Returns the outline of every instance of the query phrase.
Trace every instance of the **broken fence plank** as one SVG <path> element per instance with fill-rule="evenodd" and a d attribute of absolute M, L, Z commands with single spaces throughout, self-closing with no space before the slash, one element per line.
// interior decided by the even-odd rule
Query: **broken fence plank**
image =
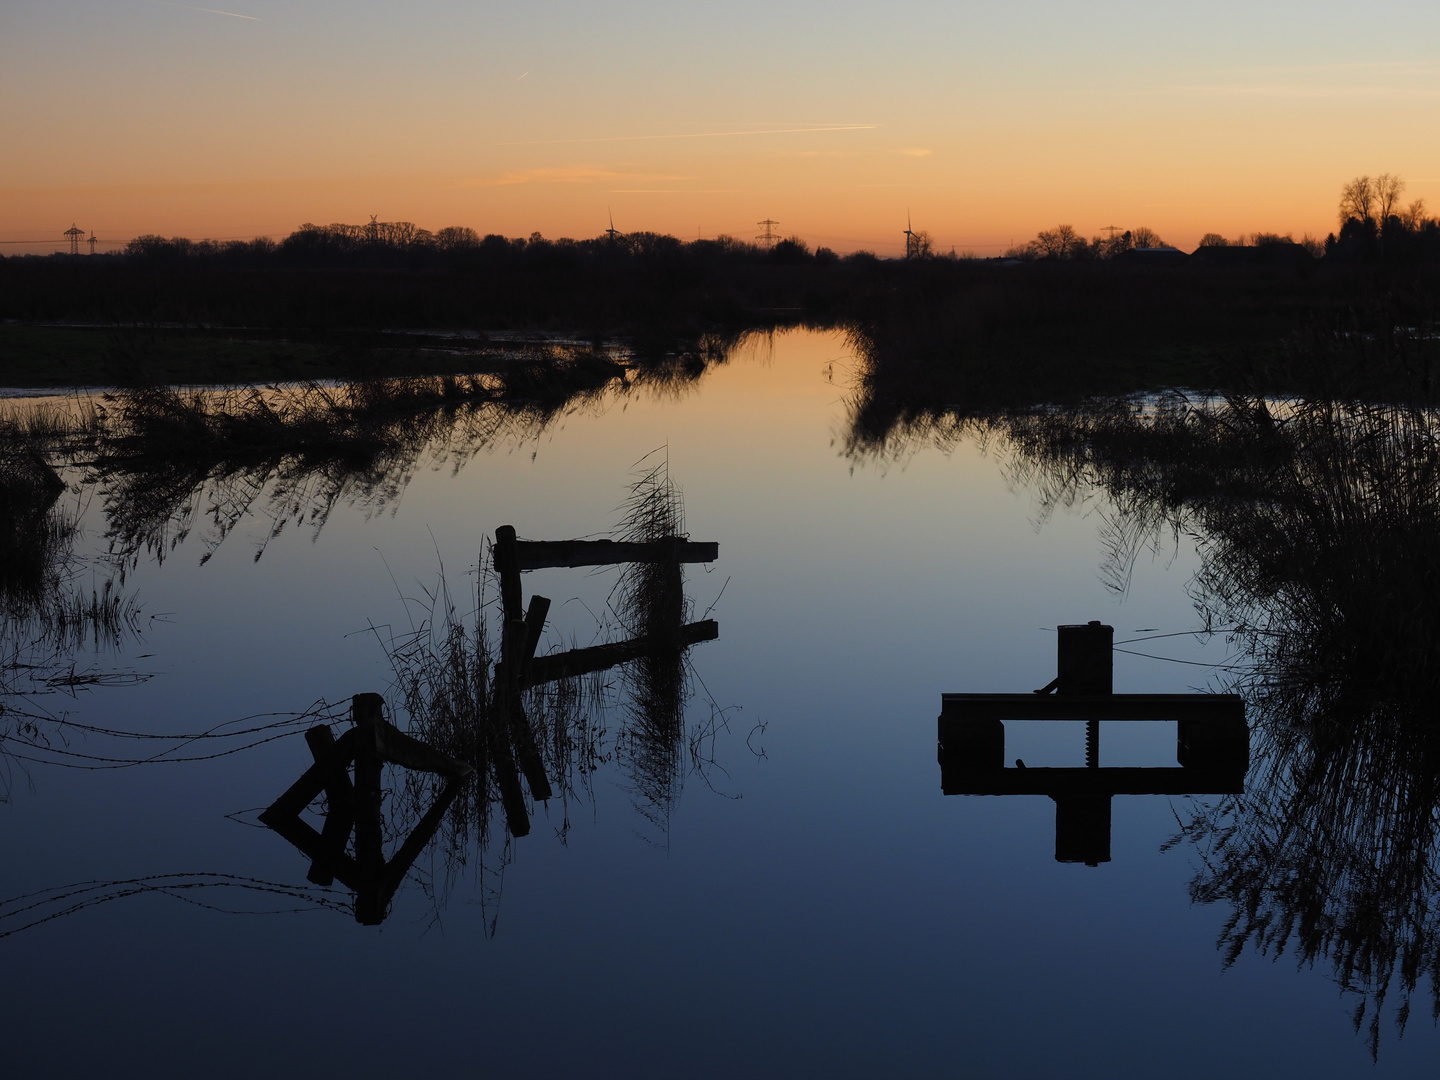
<path fill-rule="evenodd" d="M 461 778 L 474 771 L 473 766 L 454 758 L 399 730 L 387 721 L 380 719 L 377 726 L 378 751 L 383 760 L 409 769 L 439 774 L 452 778 Z"/>
<path fill-rule="evenodd" d="M 674 635 L 654 636 L 584 648 L 533 658 L 524 685 L 533 686 L 564 678 L 600 671 L 663 649 L 689 646 L 700 642 L 718 639 L 718 623 L 714 620 L 705 620 L 680 626 Z"/>
<path fill-rule="evenodd" d="M 544 768 L 543 759 L 535 739 L 534 731 L 524 711 L 523 705 L 518 696 L 512 699 L 510 732 L 518 764 L 525 777 L 533 798 L 544 802 L 553 796 L 553 792 Z"/>
<path fill-rule="evenodd" d="M 416 859 L 440 827 L 446 813 L 460 791 L 460 783 L 452 779 L 387 864 L 375 897 L 369 906 L 371 911 L 380 913 L 382 919 L 388 911 L 390 902 Z"/>
<path fill-rule="evenodd" d="M 297 817 L 283 817 L 266 822 L 268 827 L 290 843 L 305 856 L 346 887 L 358 892 L 364 883 L 354 859 L 343 852 L 334 852 L 320 833 L 309 824 Z"/>
<path fill-rule="evenodd" d="M 337 767 L 343 770 L 355 753 L 355 734 L 352 728 L 334 742 L 333 748 L 324 760 L 316 760 L 305 773 L 268 807 L 260 816 L 262 823 L 273 826 L 273 821 L 298 815 L 324 790 L 332 769 Z"/>
<path fill-rule="evenodd" d="M 542 635 L 551 602 L 548 598 L 538 595 L 532 595 L 525 619 L 525 639 L 516 660 L 517 678 L 522 680 L 535 653 Z"/>

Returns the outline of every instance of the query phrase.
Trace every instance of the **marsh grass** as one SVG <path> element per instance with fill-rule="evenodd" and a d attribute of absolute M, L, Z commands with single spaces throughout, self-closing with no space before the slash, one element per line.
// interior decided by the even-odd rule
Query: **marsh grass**
<path fill-rule="evenodd" d="M 629 776 L 628 786 L 637 811 L 663 837 L 668 837 L 670 815 L 680 794 L 686 769 L 684 756 L 686 708 L 693 693 L 686 649 L 677 637 L 693 606 L 685 594 L 682 564 L 669 562 L 627 564 L 618 578 L 609 605 L 626 637 L 646 637 L 661 644 L 623 668 L 625 719 L 619 749 Z M 618 540 L 642 542 L 685 536 L 683 495 L 669 473 L 668 455 L 655 462 L 658 452 L 643 460 L 623 505 Z"/>
<path fill-rule="evenodd" d="M 133 673 L 82 666 L 78 655 L 87 648 L 96 654 L 117 650 L 139 631 L 140 605 L 120 587 L 110 566 L 76 553 L 81 513 L 48 456 L 64 458 L 93 433 L 93 410 L 46 405 L 0 410 L 0 802 L 8 797 L 16 763 L 17 741 L 24 747 L 47 734 L 58 716 L 45 702 L 59 694 L 74 695 L 84 689 L 128 681 Z"/>

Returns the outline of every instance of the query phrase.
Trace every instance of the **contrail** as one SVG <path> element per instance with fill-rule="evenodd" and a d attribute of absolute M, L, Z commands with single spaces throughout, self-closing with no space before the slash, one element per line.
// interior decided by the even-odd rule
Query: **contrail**
<path fill-rule="evenodd" d="M 209 13 L 251 21 L 263 21 L 256 17 L 215 9 L 207 8 L 184 4 L 173 3 L 168 5 L 174 7 L 198 12 Z"/>
<path fill-rule="evenodd" d="M 533 145 L 667 140 L 800 133 L 817 133 L 876 129 L 883 125 L 875 124 L 850 124 L 778 129 L 761 129 L 695 133 L 559 139 L 518 142 L 503 142 L 495 145 Z"/>

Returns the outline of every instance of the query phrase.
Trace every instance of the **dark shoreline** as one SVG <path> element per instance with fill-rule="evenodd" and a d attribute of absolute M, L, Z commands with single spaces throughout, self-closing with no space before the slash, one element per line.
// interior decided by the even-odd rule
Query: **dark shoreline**
<path fill-rule="evenodd" d="M 0 387 L 252 383 L 481 373 L 504 370 L 517 341 L 569 341 L 654 362 L 695 353 L 702 343 L 800 326 L 846 332 L 893 378 L 937 389 L 1010 386 L 1032 400 L 1144 391 L 1180 385 L 1213 389 L 1298 389 L 1297 344 L 1321 336 L 1384 339 L 1400 328 L 1423 340 L 1437 326 L 1440 266 L 1366 263 L 1304 257 L 1218 261 L 1199 258 L 1010 262 L 998 260 L 776 257 L 674 244 L 625 251 L 517 252 L 448 265 L 372 262 L 302 266 L 253 264 L 229 256 L 0 259 Z"/>

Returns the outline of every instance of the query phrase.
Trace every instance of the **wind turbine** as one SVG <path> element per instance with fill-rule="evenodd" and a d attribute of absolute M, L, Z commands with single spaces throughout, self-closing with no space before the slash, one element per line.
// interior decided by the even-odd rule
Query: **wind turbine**
<path fill-rule="evenodd" d="M 613 221 L 613 212 L 606 208 L 609 215 L 609 228 L 604 232 L 612 243 L 621 234 L 614 228 Z"/>
<path fill-rule="evenodd" d="M 906 239 L 906 258 L 909 259 L 916 247 L 916 235 L 911 226 L 911 218 L 909 209 L 907 207 L 907 228 L 904 232 Z"/>

